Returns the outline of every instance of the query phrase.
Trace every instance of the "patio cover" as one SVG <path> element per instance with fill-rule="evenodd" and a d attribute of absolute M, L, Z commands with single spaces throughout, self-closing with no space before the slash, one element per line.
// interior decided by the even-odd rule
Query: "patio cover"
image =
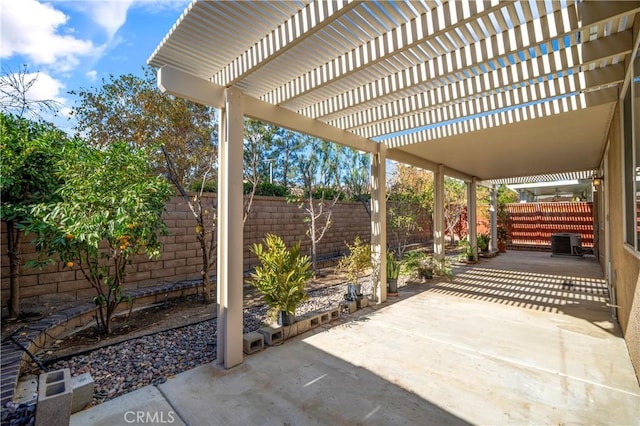
<path fill-rule="evenodd" d="M 590 173 L 600 165 L 614 108 L 640 40 L 640 1 L 440 1 L 303 1 L 238 1 L 192 2 L 147 62 L 157 68 L 160 88 L 178 96 L 222 109 L 223 139 L 230 143 L 221 149 L 221 181 L 227 182 L 220 192 L 222 206 L 232 218 L 237 212 L 238 200 L 226 206 L 227 196 L 241 193 L 236 181 L 241 161 L 234 143 L 242 140 L 242 116 L 248 116 L 372 153 L 374 157 L 374 203 L 380 203 L 373 219 L 374 246 L 384 247 L 384 173 L 385 157 L 436 172 L 436 203 L 441 200 L 444 174 L 472 183 L 545 174 L 581 172 Z M 221 224 L 222 251 L 240 229 L 233 218 L 230 225 Z M 435 229 L 442 229 L 443 218 L 436 210 Z M 237 328 L 238 312 L 229 317 Z"/>

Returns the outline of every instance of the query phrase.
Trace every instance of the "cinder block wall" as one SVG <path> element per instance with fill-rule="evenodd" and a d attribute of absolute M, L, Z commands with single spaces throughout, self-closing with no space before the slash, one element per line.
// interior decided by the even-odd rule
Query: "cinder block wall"
<path fill-rule="evenodd" d="M 135 257 L 127 275 L 128 288 L 136 288 L 200 278 L 201 252 L 195 233 L 196 222 L 186 202 L 180 197 L 174 197 L 167 203 L 164 218 L 169 230 L 169 236 L 162 237 L 163 245 L 162 254 L 159 259 L 150 260 L 144 256 Z M 304 220 L 304 211 L 295 204 L 287 203 L 284 198 L 272 197 L 255 197 L 251 210 L 244 227 L 244 245 L 243 249 L 244 269 L 249 271 L 257 262 L 250 250 L 253 243 L 261 241 L 268 232 L 281 236 L 289 244 L 298 241 L 302 242 L 303 251 L 310 254 L 310 241 L 306 234 L 308 228 Z M 21 266 L 20 288 L 21 302 L 27 304 L 88 302 L 95 295 L 95 291 L 84 278 L 78 267 L 68 268 L 60 262 L 38 270 Z M 370 241 L 370 218 L 361 203 L 343 202 L 335 206 L 331 225 L 318 247 L 320 259 L 345 254 L 347 249 L 345 243 L 351 242 L 357 234 L 365 241 Z M 9 261 L 7 256 L 6 227 L 2 223 L 1 264 L 2 302 L 9 299 Z M 420 218 L 420 223 L 424 230 L 411 241 L 425 243 L 431 239 L 431 219 L 423 214 Z M 30 245 L 28 236 L 22 240 L 23 263 L 36 257 L 35 248 Z M 215 194 L 206 194 L 206 203 L 212 212 L 216 203 Z M 214 266 L 211 273 L 217 272 Z"/>

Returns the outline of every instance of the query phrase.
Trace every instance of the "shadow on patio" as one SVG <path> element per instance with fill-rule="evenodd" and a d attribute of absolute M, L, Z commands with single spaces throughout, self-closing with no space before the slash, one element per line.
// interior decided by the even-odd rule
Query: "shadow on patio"
<path fill-rule="evenodd" d="M 600 328 L 620 337 L 622 332 L 612 318 L 608 287 L 605 280 L 601 278 L 600 266 L 594 258 L 551 257 L 549 253 L 533 252 L 509 252 L 496 258 L 482 261 L 480 265 L 457 269 L 454 281 L 448 282 L 439 282 L 428 291 L 442 294 L 544 312 L 567 315 L 588 321 Z"/>

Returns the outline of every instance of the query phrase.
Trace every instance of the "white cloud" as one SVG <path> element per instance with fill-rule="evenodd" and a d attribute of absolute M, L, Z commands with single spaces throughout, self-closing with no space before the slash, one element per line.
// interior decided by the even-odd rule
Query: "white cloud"
<path fill-rule="evenodd" d="M 119 29 L 126 23 L 127 15 L 130 9 L 134 7 L 139 7 L 144 9 L 148 13 L 158 13 L 167 10 L 171 10 L 182 11 L 191 0 L 98 0 L 100 1 L 82 2 L 75 4 L 76 8 L 89 16 L 92 20 L 106 31 L 109 41 L 113 40 Z"/>
<path fill-rule="evenodd" d="M 37 65 L 46 65 L 60 71 L 68 71 L 79 64 L 79 57 L 97 54 L 99 50 L 90 40 L 84 40 L 76 38 L 71 35 L 59 33 L 69 19 L 66 15 L 49 4 L 43 4 L 33 0 L 21 0 L 19 1 L 3 1 L 2 6 L 2 14 L 0 14 L 0 58 L 9 58 L 15 55 L 23 55 Z"/>
<path fill-rule="evenodd" d="M 63 102 L 65 98 L 62 98 L 61 94 L 65 86 L 62 82 L 45 73 L 32 73 L 26 75 L 26 80 L 30 80 L 35 79 L 35 82 L 26 95 L 28 99 L 35 100 L 51 99 L 59 102 Z"/>
<path fill-rule="evenodd" d="M 93 82 L 94 81 L 97 79 L 97 71 L 95 70 L 91 70 L 86 73 L 86 77 L 91 81 Z"/>
<path fill-rule="evenodd" d="M 116 1 L 98 1 L 82 3 L 86 6 L 82 10 L 89 15 L 93 21 L 102 27 L 106 32 L 109 40 L 111 40 L 120 28 L 126 23 L 127 13 L 133 2 L 133 0 L 120 0 Z"/>

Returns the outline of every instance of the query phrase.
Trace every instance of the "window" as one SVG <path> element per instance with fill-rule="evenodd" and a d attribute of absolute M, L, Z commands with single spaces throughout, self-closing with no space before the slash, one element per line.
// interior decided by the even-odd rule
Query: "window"
<path fill-rule="evenodd" d="M 633 66 L 632 79 L 624 96 L 622 105 L 623 129 L 624 181 L 625 229 L 625 242 L 640 252 L 640 58 L 637 54 Z"/>

